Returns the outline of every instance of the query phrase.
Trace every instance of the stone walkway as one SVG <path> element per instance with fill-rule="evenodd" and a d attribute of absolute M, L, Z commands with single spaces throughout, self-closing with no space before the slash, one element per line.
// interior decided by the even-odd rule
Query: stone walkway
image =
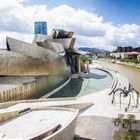
<path fill-rule="evenodd" d="M 83 117 L 78 117 L 76 129 L 76 135 L 78 135 L 82 138 L 84 138 L 88 140 L 95 140 L 93 139 L 98 140 L 111 140 L 114 132 L 115 128 L 112 123 L 112 119 L 107 117 L 90 116 L 81 116 Z M 78 139 L 81 140 L 83 139 Z"/>

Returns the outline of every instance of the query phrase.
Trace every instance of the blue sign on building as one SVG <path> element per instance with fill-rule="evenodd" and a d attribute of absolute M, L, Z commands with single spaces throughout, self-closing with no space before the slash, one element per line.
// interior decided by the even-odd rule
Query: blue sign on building
<path fill-rule="evenodd" d="M 47 22 L 41 21 L 37 22 L 35 22 L 34 25 L 34 34 L 42 34 L 47 35 Z"/>

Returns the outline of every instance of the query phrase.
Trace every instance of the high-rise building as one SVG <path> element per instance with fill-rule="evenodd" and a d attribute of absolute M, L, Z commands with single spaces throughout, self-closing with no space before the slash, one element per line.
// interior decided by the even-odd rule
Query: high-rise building
<path fill-rule="evenodd" d="M 140 52 L 140 47 L 136 47 L 138 48 L 133 48 L 133 51 Z"/>
<path fill-rule="evenodd" d="M 117 48 L 117 52 L 132 52 L 133 51 L 133 47 L 129 46 L 125 47 L 120 47 L 122 46 L 118 47 Z"/>
<path fill-rule="evenodd" d="M 133 47 L 129 46 L 127 47 L 126 48 L 126 52 L 132 52 L 133 51 Z"/>
<path fill-rule="evenodd" d="M 122 47 L 117 47 L 117 52 L 122 52 Z"/>
<path fill-rule="evenodd" d="M 37 21 L 39 22 L 35 22 L 34 25 L 34 34 L 42 34 L 47 35 L 47 22 L 41 21 Z"/>

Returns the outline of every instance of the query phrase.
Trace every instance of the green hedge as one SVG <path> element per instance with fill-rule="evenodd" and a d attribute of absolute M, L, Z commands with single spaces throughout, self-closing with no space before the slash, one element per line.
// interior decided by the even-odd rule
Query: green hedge
<path fill-rule="evenodd" d="M 123 58 L 119 61 L 124 62 L 129 62 L 137 64 L 140 64 L 140 62 L 136 59 L 138 58 L 131 57 L 127 57 L 129 58 Z"/>

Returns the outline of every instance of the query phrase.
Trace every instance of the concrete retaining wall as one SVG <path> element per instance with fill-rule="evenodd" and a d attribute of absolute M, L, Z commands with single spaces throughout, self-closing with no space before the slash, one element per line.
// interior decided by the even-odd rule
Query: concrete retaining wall
<path fill-rule="evenodd" d="M 0 123 L 10 119 L 14 118 L 18 116 L 18 111 L 12 111 L 14 112 L 9 112 L 0 114 Z"/>
<path fill-rule="evenodd" d="M 53 90 L 57 87 L 64 83 L 64 82 L 68 80 L 69 76 L 67 75 L 64 76 L 60 75 L 51 75 L 49 76 L 39 77 L 39 78 L 32 82 L 26 83 L 22 85 L 15 88 L 9 89 L 5 91 L 1 92 L 0 93 L 0 102 L 4 102 L 20 100 L 29 99 L 33 99 L 38 98 L 44 95 Z"/>

